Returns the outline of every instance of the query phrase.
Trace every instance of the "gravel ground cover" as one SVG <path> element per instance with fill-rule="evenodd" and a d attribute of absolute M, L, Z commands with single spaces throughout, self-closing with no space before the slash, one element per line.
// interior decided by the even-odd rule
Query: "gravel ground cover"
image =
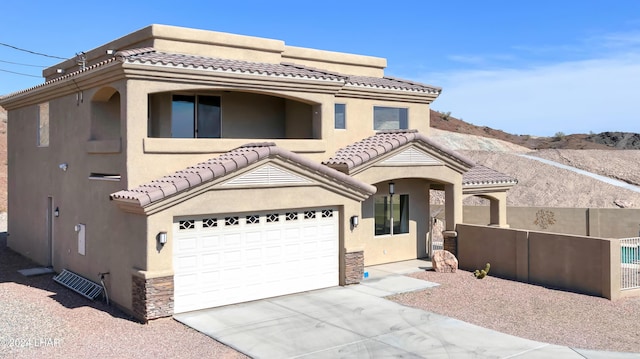
<path fill-rule="evenodd" d="M 156 320 L 145 325 L 137 323 L 118 310 L 100 301 L 89 301 L 52 281 L 50 275 L 25 277 L 17 273 L 17 269 L 32 268 L 34 264 L 6 247 L 6 240 L 3 234 L 0 238 L 0 357 L 21 358 L 59 358 L 82 357 L 125 358 L 247 358 L 242 354 L 170 318 Z M 422 291 L 398 295 L 388 298 L 399 303 L 455 318 L 488 328 L 537 341 L 588 349 L 640 352 L 640 297 L 611 302 L 605 299 L 550 289 L 491 277 L 477 281 L 470 272 L 460 270 L 453 274 L 429 271 L 414 273 L 413 277 L 438 283 L 440 286 Z"/>
<path fill-rule="evenodd" d="M 640 353 L 640 298 L 631 298 L 612 301 L 606 299 L 550 289 L 489 276 L 481 280 L 476 279 L 471 272 L 459 270 L 454 273 L 437 273 L 433 271 L 416 272 L 410 276 L 441 284 L 426 290 L 396 295 L 388 298 L 399 303 L 461 320 L 515 336 L 548 343 L 586 349 Z"/>
<path fill-rule="evenodd" d="M 120 311 L 101 301 L 90 301 L 54 282 L 51 275 L 24 277 L 16 270 L 37 267 L 33 263 L 7 248 L 5 233 L 0 238 L 0 357 L 15 358 L 88 358 L 92 357 L 107 358 L 248 358 L 242 354 L 170 318 L 154 320 L 145 325 L 135 322 Z"/>

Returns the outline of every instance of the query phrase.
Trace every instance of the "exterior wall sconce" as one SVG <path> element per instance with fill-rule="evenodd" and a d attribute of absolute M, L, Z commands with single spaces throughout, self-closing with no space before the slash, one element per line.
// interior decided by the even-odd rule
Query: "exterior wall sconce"
<path fill-rule="evenodd" d="M 389 193 L 390 195 L 394 195 L 395 193 L 395 186 L 394 182 L 390 182 L 389 185 Z"/>
<path fill-rule="evenodd" d="M 359 222 L 359 217 L 356 215 L 355 215 L 351 217 L 350 220 L 352 228 L 356 228 L 358 226 Z"/>
<path fill-rule="evenodd" d="M 54 211 L 54 215 L 55 217 L 59 217 L 60 214 L 59 207 L 56 207 Z"/>
<path fill-rule="evenodd" d="M 167 243 L 168 237 L 167 232 L 159 232 L 157 236 L 157 240 L 160 245 L 163 245 Z"/>

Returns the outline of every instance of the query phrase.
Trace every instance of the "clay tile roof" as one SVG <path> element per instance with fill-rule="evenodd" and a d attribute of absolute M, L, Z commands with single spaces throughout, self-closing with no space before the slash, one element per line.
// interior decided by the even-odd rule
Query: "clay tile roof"
<path fill-rule="evenodd" d="M 429 85 L 402 79 L 391 77 L 385 77 L 381 78 L 361 76 L 349 76 L 347 82 L 353 85 L 378 88 L 401 90 L 424 92 L 436 94 L 441 93 L 441 88 Z"/>
<path fill-rule="evenodd" d="M 375 187 L 355 179 L 331 168 L 310 160 L 292 152 L 278 147 L 274 143 L 267 142 L 263 143 L 250 143 L 230 151 L 219 156 L 155 180 L 132 189 L 119 191 L 110 195 L 111 199 L 134 203 L 142 207 L 202 184 L 228 175 L 240 169 L 269 157 L 277 157 L 294 162 L 311 171 L 333 180 L 341 182 L 361 192 L 369 195 L 375 193 Z"/>
<path fill-rule="evenodd" d="M 481 165 L 476 165 L 467 172 L 463 174 L 463 186 L 494 185 L 514 185 L 518 183 L 517 179 L 505 174 Z"/>
<path fill-rule="evenodd" d="M 441 93 L 441 88 L 407 80 L 390 77 L 383 77 L 353 76 L 293 63 L 283 62 L 279 64 L 244 61 L 173 53 L 160 52 L 151 47 L 145 47 L 118 51 L 114 56 L 76 71 L 69 72 L 31 88 L 3 96 L 1 98 L 9 98 L 47 85 L 61 81 L 115 62 L 138 64 L 158 65 L 246 74 L 325 80 L 352 86 L 437 94 Z"/>
<path fill-rule="evenodd" d="M 121 51 L 117 53 L 124 62 L 146 64 L 171 66 L 178 67 L 215 70 L 229 72 L 268 75 L 319 79 L 339 81 L 343 81 L 344 76 L 329 72 L 315 69 L 308 67 L 284 63 L 280 64 L 253 62 L 238 60 L 209 57 L 172 53 L 158 52 L 151 48 L 146 48 L 142 49 Z"/>
<path fill-rule="evenodd" d="M 322 164 L 343 170 L 349 170 L 366 163 L 407 143 L 418 141 L 424 143 L 439 152 L 461 163 L 467 167 L 471 167 L 475 165 L 474 161 L 454 152 L 447 148 L 438 144 L 414 130 L 389 130 L 377 132 L 377 134 L 338 150 L 335 155 Z"/>

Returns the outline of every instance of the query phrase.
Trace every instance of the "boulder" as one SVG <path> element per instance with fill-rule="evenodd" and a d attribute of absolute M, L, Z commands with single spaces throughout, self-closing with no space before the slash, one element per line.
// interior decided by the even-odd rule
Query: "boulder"
<path fill-rule="evenodd" d="M 456 257 L 450 252 L 446 250 L 438 250 L 433 253 L 432 260 L 432 266 L 434 271 L 442 273 L 454 273 L 458 268 L 458 261 Z"/>

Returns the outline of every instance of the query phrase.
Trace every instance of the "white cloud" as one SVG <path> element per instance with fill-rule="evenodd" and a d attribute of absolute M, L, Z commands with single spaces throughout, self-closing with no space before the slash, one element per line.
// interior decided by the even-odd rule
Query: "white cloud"
<path fill-rule="evenodd" d="M 443 87 L 443 94 L 433 103 L 433 108 L 442 111 L 451 111 L 454 116 L 478 125 L 483 125 L 517 134 L 552 135 L 557 132 L 576 133 L 615 131 L 640 132 L 640 98 L 640 54 L 631 53 L 609 58 L 567 62 L 525 69 L 505 69 L 485 71 L 462 71 L 433 74 L 423 77 L 426 82 Z"/>

